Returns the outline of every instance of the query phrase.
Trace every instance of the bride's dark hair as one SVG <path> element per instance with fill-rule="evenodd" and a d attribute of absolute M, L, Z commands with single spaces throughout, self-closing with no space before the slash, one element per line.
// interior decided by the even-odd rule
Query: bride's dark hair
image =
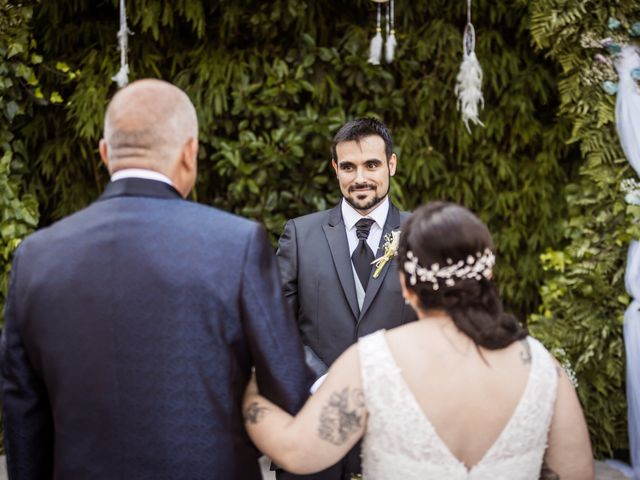
<path fill-rule="evenodd" d="M 435 264 L 446 266 L 450 262 L 465 261 L 470 255 L 475 258 L 487 250 L 495 251 L 491 236 L 486 226 L 469 210 L 453 203 L 436 201 L 428 204 L 416 210 L 403 227 L 398 250 L 398 266 L 405 276 L 406 286 L 417 293 L 422 308 L 445 310 L 451 317 L 455 325 L 479 346 L 489 349 L 497 349 L 505 347 L 527 335 L 526 331 L 514 317 L 504 312 L 502 304 L 493 281 L 482 275 L 477 278 L 454 278 L 447 283 L 445 278 L 435 278 L 436 284 L 416 278 L 415 286 L 410 284 L 411 268 L 405 269 L 405 263 L 411 263 L 411 253 L 421 267 L 429 269 Z"/>

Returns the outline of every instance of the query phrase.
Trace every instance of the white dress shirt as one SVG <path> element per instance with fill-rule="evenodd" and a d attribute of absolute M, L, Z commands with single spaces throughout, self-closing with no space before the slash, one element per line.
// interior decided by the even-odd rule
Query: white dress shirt
<path fill-rule="evenodd" d="M 367 244 L 371 249 L 375 258 L 381 256 L 378 251 L 379 244 L 381 239 L 383 230 L 387 217 L 389 209 L 389 200 L 387 195 L 382 202 L 371 212 L 365 216 L 362 215 L 351 206 L 348 202 L 343 199 L 341 203 L 341 211 L 349 245 L 349 254 L 351 257 L 359 242 L 355 225 L 361 218 L 369 218 L 374 220 L 367 239 Z M 365 295 L 365 291 L 356 272 L 352 262 L 351 261 L 352 271 L 356 287 L 356 292 L 359 308 L 362 309 Z"/>
<path fill-rule="evenodd" d="M 173 185 L 170 179 L 165 175 L 155 171 L 146 169 L 136 168 L 129 168 L 116 171 L 111 177 L 111 182 L 126 178 L 138 178 L 154 180 L 162 182 L 171 185 Z"/>
<path fill-rule="evenodd" d="M 389 200 L 387 196 L 374 210 L 364 217 L 358 212 L 347 202 L 343 199 L 341 203 L 341 211 L 349 246 L 349 254 L 351 257 L 359 242 L 357 235 L 357 230 L 355 226 L 358 221 L 363 218 L 369 218 L 373 220 L 367 240 L 368 245 L 374 254 L 374 258 L 379 258 L 377 251 L 389 209 Z M 364 300 L 365 292 L 353 265 L 351 261 L 352 271 L 356 287 L 357 302 L 361 310 Z M 326 379 L 327 373 L 317 379 L 310 388 L 310 393 L 314 394 Z"/>

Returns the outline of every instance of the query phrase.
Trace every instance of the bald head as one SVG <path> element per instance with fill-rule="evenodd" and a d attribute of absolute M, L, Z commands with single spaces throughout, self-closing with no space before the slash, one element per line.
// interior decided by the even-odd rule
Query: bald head
<path fill-rule="evenodd" d="M 152 79 L 146 79 L 134 82 L 117 93 L 109 104 L 105 117 L 104 136 L 105 151 L 102 156 L 108 166 L 110 173 L 126 168 L 144 168 L 157 171 L 170 177 L 180 161 L 188 144 L 195 142 L 196 152 L 198 131 L 197 118 L 194 106 L 184 92 L 168 82 Z"/>

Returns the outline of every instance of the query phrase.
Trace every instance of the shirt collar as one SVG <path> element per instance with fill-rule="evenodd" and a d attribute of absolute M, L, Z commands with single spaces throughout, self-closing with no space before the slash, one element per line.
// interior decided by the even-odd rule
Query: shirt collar
<path fill-rule="evenodd" d="M 162 182 L 171 185 L 173 185 L 171 181 L 168 177 L 163 174 L 153 170 L 137 168 L 129 168 L 116 171 L 111 177 L 111 182 L 126 178 L 140 178 L 154 180 Z"/>
<path fill-rule="evenodd" d="M 384 199 L 372 212 L 365 216 L 362 215 L 356 210 L 343 198 L 341 204 L 341 209 L 343 220 L 347 229 L 350 230 L 354 227 L 358 220 L 365 218 L 369 218 L 375 221 L 375 223 L 383 230 L 389 210 L 389 200 L 387 195 Z"/>

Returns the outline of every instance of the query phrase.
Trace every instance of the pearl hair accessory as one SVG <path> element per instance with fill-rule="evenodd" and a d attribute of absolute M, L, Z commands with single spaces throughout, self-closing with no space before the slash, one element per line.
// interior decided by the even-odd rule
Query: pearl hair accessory
<path fill-rule="evenodd" d="M 404 271 L 409 277 L 409 282 L 413 287 L 419 281 L 423 283 L 430 282 L 434 291 L 439 289 L 439 279 L 444 280 L 445 285 L 449 287 L 453 286 L 457 280 L 470 279 L 481 280 L 483 277 L 488 280 L 492 278 L 492 269 L 495 264 L 495 254 L 488 248 L 481 252 L 477 252 L 474 256 L 469 254 L 465 260 L 459 260 L 455 264 L 451 258 L 446 259 L 447 266 L 441 266 L 437 263 L 432 264 L 427 268 L 420 266 L 416 255 L 411 250 L 407 251 L 407 259 L 404 263 Z"/>

